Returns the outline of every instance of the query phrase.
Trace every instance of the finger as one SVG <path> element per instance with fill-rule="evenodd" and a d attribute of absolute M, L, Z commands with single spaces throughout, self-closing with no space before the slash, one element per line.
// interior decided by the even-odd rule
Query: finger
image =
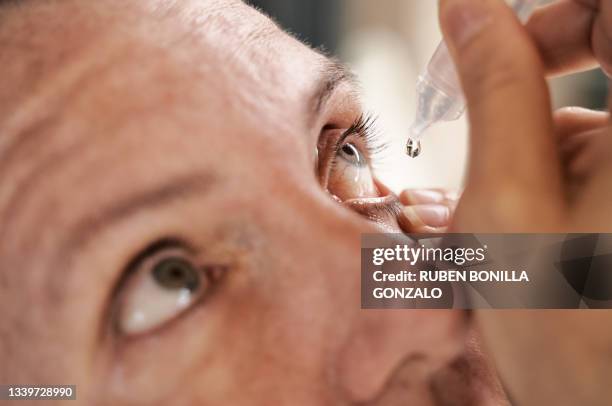
<path fill-rule="evenodd" d="M 526 196 L 552 198 L 556 200 L 561 196 L 561 176 L 557 150 L 557 143 L 553 138 L 553 127 L 550 100 L 542 63 L 537 50 L 527 32 L 509 8 L 501 0 L 441 0 L 440 14 L 441 24 L 459 73 L 468 106 L 471 129 L 471 157 L 467 183 L 485 193 L 496 191 L 504 195 L 512 194 L 515 201 Z M 519 188 L 520 196 L 515 194 Z"/>
<path fill-rule="evenodd" d="M 399 197 L 402 204 L 407 205 L 432 204 L 443 204 L 458 200 L 457 193 L 442 189 L 408 189 L 401 192 Z"/>
<path fill-rule="evenodd" d="M 584 169 L 586 168 L 585 164 L 591 161 L 594 154 L 593 147 L 603 147 L 595 142 L 600 138 L 607 135 L 610 117 L 609 113 L 594 111 L 586 109 L 572 107 L 558 110 L 555 114 L 555 131 L 559 140 L 559 148 L 566 179 L 579 180 L 587 173 Z"/>
<path fill-rule="evenodd" d="M 565 162 L 566 174 L 571 181 L 578 182 L 584 180 L 592 171 L 596 167 L 607 157 L 609 148 L 610 128 L 605 127 L 579 134 L 566 139 L 562 147 Z"/>
<path fill-rule="evenodd" d="M 417 229 L 414 231 L 412 231 L 412 234 L 443 234 L 448 232 L 448 227 L 437 227 L 439 228 L 433 227 L 422 227 L 424 228 Z"/>
<path fill-rule="evenodd" d="M 444 227 L 449 226 L 454 208 L 446 205 L 434 204 L 425 204 L 423 205 L 419 205 L 407 206 L 403 208 L 403 216 L 408 223 L 410 232 L 416 229 L 424 227 Z"/>
<path fill-rule="evenodd" d="M 399 224 L 403 232 L 407 234 L 437 234 L 444 233 L 448 232 L 448 227 L 434 227 L 426 225 L 421 225 L 415 226 L 404 216 L 400 216 Z"/>
<path fill-rule="evenodd" d="M 577 107 L 567 107 L 557 110 L 554 115 L 555 132 L 560 140 L 564 140 L 573 136 L 601 128 L 606 127 L 609 123 L 610 117 L 609 113 L 585 109 Z"/>
<path fill-rule="evenodd" d="M 449 196 L 451 193 L 441 189 L 407 189 L 400 193 L 399 198 L 403 205 L 410 206 L 420 204 L 442 204 L 449 200 Z"/>
<path fill-rule="evenodd" d="M 610 142 L 611 130 L 609 126 L 605 126 L 581 133 L 575 133 L 560 140 L 561 144 L 560 146 L 565 180 L 567 201 L 570 203 L 576 202 L 578 196 L 580 196 L 592 173 L 605 162 L 609 158 L 607 152 L 610 148 Z"/>
<path fill-rule="evenodd" d="M 566 184 L 566 195 L 568 203 L 575 203 L 582 194 L 582 192 L 589 183 L 589 179 L 598 167 L 600 167 L 606 158 L 606 154 L 602 152 L 604 149 L 597 145 L 602 137 L 596 134 L 591 133 L 587 133 L 577 137 L 573 137 L 570 139 L 578 139 L 582 141 L 581 145 L 575 146 L 565 158 L 566 162 L 564 165 Z"/>
<path fill-rule="evenodd" d="M 535 42 L 543 59 L 548 75 L 557 75 L 586 70 L 596 67 L 598 63 L 595 56 L 592 42 L 598 9 L 599 0 L 562 0 L 541 8 L 536 11 L 528 22 L 527 27 Z M 602 55 L 610 55 L 612 49 L 610 49 Z"/>
<path fill-rule="evenodd" d="M 563 162 L 565 163 L 564 167 L 566 167 L 591 143 L 601 135 L 600 130 L 593 130 L 591 131 L 575 134 L 562 140 L 560 146 Z"/>
<path fill-rule="evenodd" d="M 435 204 L 444 202 L 445 198 L 444 191 L 437 189 L 409 189 L 401 192 L 399 198 L 401 203 L 405 205 L 431 204 Z"/>
<path fill-rule="evenodd" d="M 592 46 L 594 54 L 604 71 L 608 74 L 608 76 L 612 75 L 612 3 L 608 0 L 599 0 L 599 13 L 597 14 L 593 28 Z"/>
<path fill-rule="evenodd" d="M 528 29 L 532 34 L 544 59 L 548 72 L 553 75 L 558 74 L 564 74 L 587 69 L 600 65 L 610 75 L 612 71 L 612 3 L 608 1 L 596 0 L 563 0 L 554 3 L 537 11 L 527 25 Z M 551 27 L 563 27 L 563 29 L 555 29 Z"/>

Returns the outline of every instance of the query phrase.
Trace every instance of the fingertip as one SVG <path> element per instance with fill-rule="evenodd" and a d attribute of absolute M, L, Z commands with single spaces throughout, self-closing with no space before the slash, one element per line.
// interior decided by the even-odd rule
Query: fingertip
<path fill-rule="evenodd" d="M 554 118 L 555 132 L 560 139 L 571 137 L 578 134 L 601 128 L 610 124 L 610 114 L 607 112 L 592 110 L 579 107 L 565 107 L 554 111 Z"/>
<path fill-rule="evenodd" d="M 576 106 L 567 106 L 558 109 L 554 112 L 555 118 L 562 120 L 566 119 L 570 120 L 576 117 L 584 117 L 597 119 L 608 118 L 610 113 L 604 111 L 594 110 L 582 107 Z"/>
<path fill-rule="evenodd" d="M 538 189 L 555 187 L 560 182 L 552 181 L 559 177 L 555 142 L 552 136 L 553 128 L 549 90 L 544 75 L 544 68 L 537 49 L 527 32 L 511 9 L 502 0 L 444 0 L 441 4 L 440 18 L 447 41 L 455 62 L 466 100 L 471 130 L 471 163 L 468 175 L 468 184 L 472 181 L 480 183 L 482 187 L 498 187 L 503 182 L 514 183 L 525 180 L 525 187 Z M 470 25 L 468 34 L 457 32 L 459 24 Z M 518 144 L 521 148 L 521 160 L 509 151 L 516 150 Z M 489 174 L 483 183 L 481 176 L 484 172 Z M 509 173 L 515 174 L 514 178 L 508 177 Z"/>
<path fill-rule="evenodd" d="M 440 0 L 440 23 L 448 44 L 453 48 L 461 48 L 471 41 L 470 40 L 481 32 L 488 24 L 492 22 L 491 14 L 484 2 L 479 0 Z"/>
<path fill-rule="evenodd" d="M 439 190 L 433 189 L 408 189 L 401 192 L 400 197 L 400 202 L 405 205 L 431 204 L 442 203 L 444 202 L 446 198 L 445 193 Z"/>
<path fill-rule="evenodd" d="M 451 215 L 451 210 L 448 206 L 437 204 L 424 204 L 422 205 L 408 206 L 404 208 L 404 214 L 414 229 L 415 228 L 421 228 L 426 226 L 431 227 L 445 227 L 450 223 Z"/>

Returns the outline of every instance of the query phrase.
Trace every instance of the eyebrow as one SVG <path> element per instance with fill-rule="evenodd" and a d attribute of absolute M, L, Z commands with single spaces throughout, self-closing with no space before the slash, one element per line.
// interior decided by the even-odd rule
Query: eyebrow
<path fill-rule="evenodd" d="M 137 212 L 156 209 L 193 196 L 207 193 L 217 180 L 209 173 L 195 173 L 171 179 L 162 184 L 140 193 L 134 194 L 102 210 L 94 216 L 88 217 L 79 222 L 70 230 L 68 238 L 61 244 L 57 254 L 58 261 L 69 261 L 72 255 L 86 245 L 97 235 L 116 224 L 132 216 Z"/>
<path fill-rule="evenodd" d="M 311 97 L 310 106 L 310 118 L 309 123 L 314 123 L 321 113 L 324 106 L 339 86 L 344 83 L 348 83 L 357 88 L 357 80 L 355 75 L 343 64 L 339 61 L 335 59 L 326 58 L 319 80 L 315 88 L 315 91 Z"/>

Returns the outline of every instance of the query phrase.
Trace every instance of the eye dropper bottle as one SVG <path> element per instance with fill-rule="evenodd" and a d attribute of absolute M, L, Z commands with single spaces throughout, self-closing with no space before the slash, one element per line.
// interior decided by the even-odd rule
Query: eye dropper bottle
<path fill-rule="evenodd" d="M 443 41 L 436 50 L 423 74 L 419 76 L 416 87 L 417 95 L 417 101 L 416 118 L 409 130 L 409 137 L 406 151 L 409 156 L 415 158 L 420 154 L 421 150 L 420 140 L 424 134 L 432 125 L 444 121 L 453 121 L 459 119 L 465 111 L 465 101 L 459 79 L 452 59 L 445 43 Z M 539 3 L 539 0 L 506 0 L 523 23 L 527 21 Z"/>

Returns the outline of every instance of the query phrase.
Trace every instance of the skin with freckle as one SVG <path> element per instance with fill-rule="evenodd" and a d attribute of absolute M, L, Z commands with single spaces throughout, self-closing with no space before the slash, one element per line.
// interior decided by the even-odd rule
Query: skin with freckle
<path fill-rule="evenodd" d="M 77 401 L 66 401 L 66 405 L 408 405 L 503 405 L 503 396 L 472 340 L 468 315 L 451 311 L 361 311 L 360 306 L 360 234 L 408 227 L 398 200 L 374 178 L 362 136 L 346 132 L 363 115 L 349 75 L 341 67 L 287 35 L 264 16 L 239 1 L 188 0 L 179 2 L 159 0 L 24 1 L 0 5 L 0 294 L 0 383 L 77 384 Z M 318 148 L 317 168 L 313 168 L 313 149 Z"/>

